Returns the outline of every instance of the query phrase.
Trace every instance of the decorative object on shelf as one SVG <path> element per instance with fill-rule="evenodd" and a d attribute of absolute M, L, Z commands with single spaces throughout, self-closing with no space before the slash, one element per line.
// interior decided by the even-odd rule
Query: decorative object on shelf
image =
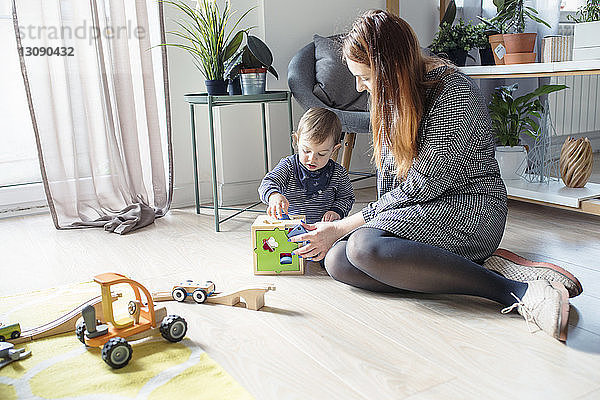
<path fill-rule="evenodd" d="M 574 188 L 581 188 L 585 186 L 592 172 L 593 162 L 593 154 L 591 144 L 587 137 L 576 139 L 568 137 L 565 141 L 561 149 L 560 160 L 560 171 L 563 182 L 567 187 Z"/>
<path fill-rule="evenodd" d="M 243 95 L 264 94 L 266 86 L 266 75 L 268 71 L 278 80 L 278 74 L 272 65 L 273 61 L 273 56 L 271 50 L 262 40 L 255 36 L 247 34 L 247 44 L 234 57 L 230 67 L 226 73 L 230 80 L 240 77 L 241 83 L 241 91 Z"/>
<path fill-rule="evenodd" d="M 478 28 L 475 26 L 467 24 L 460 18 L 457 24 L 454 23 L 456 12 L 456 6 L 453 0 L 449 4 L 439 26 L 439 30 L 435 35 L 429 49 L 437 55 L 448 59 L 458 66 L 465 66 L 467 56 L 473 60 L 475 59 L 467 53 L 472 49 L 477 47 L 480 38 Z"/>
<path fill-rule="evenodd" d="M 229 0 L 225 4 L 222 12 L 215 1 L 205 0 L 198 0 L 198 6 L 194 9 L 181 0 L 159 0 L 165 3 L 170 4 L 186 15 L 186 19 L 174 22 L 180 27 L 180 31 L 167 32 L 187 42 L 185 44 L 177 43 L 168 43 L 163 45 L 176 47 L 186 50 L 193 58 L 194 64 L 204 76 L 208 93 L 212 95 L 220 95 L 227 94 L 228 81 L 224 79 L 225 70 L 238 50 L 243 40 L 243 35 L 248 30 L 241 30 L 234 32 L 240 22 L 253 8 L 247 11 L 238 18 L 232 29 L 227 32 L 227 27 L 232 14 Z"/>
<path fill-rule="evenodd" d="M 518 88 L 518 83 L 512 85 L 497 87 L 488 106 L 492 122 L 492 126 L 497 144 L 495 156 L 499 163 L 502 179 L 519 179 L 524 172 L 525 164 L 523 160 L 526 156 L 524 146 L 519 146 L 520 140 L 520 135 L 524 133 L 532 137 L 536 138 L 539 133 L 539 126 L 535 119 L 540 118 L 544 108 L 538 97 L 544 95 L 567 88 L 565 85 L 544 85 L 529 93 L 516 98 L 512 95 Z"/>
<path fill-rule="evenodd" d="M 525 0 L 493 0 L 497 10 L 497 15 L 493 18 L 489 20 L 480 18 L 491 30 L 498 34 L 503 34 L 504 46 L 506 54 L 523 53 L 531 53 L 528 56 L 524 55 L 504 57 L 504 64 L 509 64 L 535 62 L 535 54 L 533 50 L 535 46 L 535 40 L 538 33 L 525 33 L 525 22 L 527 18 L 551 28 L 549 24 L 537 16 L 538 11 L 531 7 L 525 5 Z"/>
<path fill-rule="evenodd" d="M 600 59 L 600 42 L 598 39 L 600 36 L 600 0 L 588 0 L 586 4 L 578 9 L 574 17 L 570 15 L 567 18 L 575 22 L 574 29 L 573 60 L 579 60 Z"/>
<path fill-rule="evenodd" d="M 543 107 L 541 122 L 533 145 L 527 153 L 527 160 L 523 162 L 521 177 L 527 181 L 533 183 L 550 183 L 550 181 L 558 181 L 559 172 L 558 165 L 558 161 L 552 157 L 551 146 L 552 137 L 555 133 L 555 129 L 551 119 L 550 111 L 547 100 Z"/>
<path fill-rule="evenodd" d="M 541 62 L 559 62 L 572 60 L 573 46 L 573 36 L 550 35 L 542 38 L 541 55 Z"/>

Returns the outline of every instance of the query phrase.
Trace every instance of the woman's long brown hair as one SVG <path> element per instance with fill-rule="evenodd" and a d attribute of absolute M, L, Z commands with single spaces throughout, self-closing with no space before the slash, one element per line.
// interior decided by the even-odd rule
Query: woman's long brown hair
<path fill-rule="evenodd" d="M 407 22 L 391 13 L 381 10 L 371 10 L 362 15 L 355 21 L 351 30 L 344 38 L 343 47 L 344 57 L 358 63 L 368 66 L 372 72 L 371 115 L 371 123 L 373 134 L 374 159 L 378 168 L 381 169 L 381 151 L 384 143 L 389 147 L 396 161 L 396 175 L 401 179 L 405 177 L 417 153 L 417 138 L 420 122 L 424 112 L 426 88 L 432 84 L 425 81 L 425 75 L 428 70 L 437 66 L 448 64 L 441 60 L 423 55 L 415 33 Z"/>

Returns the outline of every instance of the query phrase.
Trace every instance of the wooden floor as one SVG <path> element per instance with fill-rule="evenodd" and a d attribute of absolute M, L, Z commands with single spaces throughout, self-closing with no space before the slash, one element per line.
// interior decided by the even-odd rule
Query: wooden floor
<path fill-rule="evenodd" d="M 333 281 L 322 269 L 311 267 L 303 277 L 253 277 L 249 231 L 253 215 L 239 216 L 223 225 L 224 233 L 214 233 L 211 214 L 196 215 L 192 208 L 175 210 L 146 229 L 123 237 L 100 230 L 55 231 L 48 215 L 17 217 L 0 220 L 0 264 L 2 272 L 0 296 L 90 280 L 95 274 L 111 271 L 127 274 L 153 290 L 168 290 L 173 283 L 182 279 L 213 280 L 219 290 L 235 289 L 246 284 L 274 282 L 278 290 L 266 294 L 266 306 L 259 312 L 228 306 L 167 303 L 167 310 L 184 316 L 189 322 L 188 336 L 199 344 L 257 399 L 600 399 L 600 218 L 523 203 L 511 202 L 507 227 L 502 246 L 532 259 L 549 260 L 565 267 L 577 275 L 584 286 L 584 294 L 572 300 L 569 337 L 565 345 L 540 332 L 530 333 L 519 314 L 501 315 L 499 304 L 465 296 L 399 295 L 375 294 L 351 288 Z M 359 200 L 364 203 L 374 197 L 374 191 L 359 190 Z"/>

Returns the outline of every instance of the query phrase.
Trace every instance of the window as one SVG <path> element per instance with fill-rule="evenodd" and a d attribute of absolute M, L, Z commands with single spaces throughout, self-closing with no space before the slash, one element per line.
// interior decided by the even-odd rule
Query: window
<path fill-rule="evenodd" d="M 10 0 L 0 0 L 0 37 L 6 38 L 0 42 L 0 56 L 3 60 L 0 64 L 0 117 L 1 124 L 0 135 L 0 197 L 0 212 L 7 209 L 24 208 L 35 203 L 45 202 L 43 190 L 41 190 L 41 179 L 34 134 L 17 52 Z"/>
<path fill-rule="evenodd" d="M 566 17 L 571 14 L 575 14 L 578 8 L 582 6 L 586 3 L 586 0 L 561 0 L 560 11 L 561 9 L 561 15 L 560 22 L 571 22 Z M 483 0 L 484 9 L 489 9 L 493 16 L 495 12 L 495 7 L 492 2 L 492 0 Z M 462 9 L 464 5 L 465 0 L 454 0 L 458 10 L 457 19 L 462 12 Z"/>
<path fill-rule="evenodd" d="M 574 15 L 578 8 L 586 4 L 586 0 L 561 0 L 561 12 L 560 23 L 573 23 L 573 21 L 568 20 L 567 17 L 569 15 Z"/>

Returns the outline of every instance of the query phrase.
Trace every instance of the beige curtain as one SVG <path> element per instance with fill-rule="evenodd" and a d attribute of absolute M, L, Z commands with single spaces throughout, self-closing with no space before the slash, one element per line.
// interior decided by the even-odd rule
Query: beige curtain
<path fill-rule="evenodd" d="M 58 229 L 91 226 L 103 226 L 108 230 L 125 233 L 150 223 L 168 211 L 172 196 L 172 155 L 166 48 L 158 45 L 165 42 L 162 3 L 155 0 L 13 0 L 13 17 L 22 70 L 37 142 L 41 171 L 54 224 Z"/>

